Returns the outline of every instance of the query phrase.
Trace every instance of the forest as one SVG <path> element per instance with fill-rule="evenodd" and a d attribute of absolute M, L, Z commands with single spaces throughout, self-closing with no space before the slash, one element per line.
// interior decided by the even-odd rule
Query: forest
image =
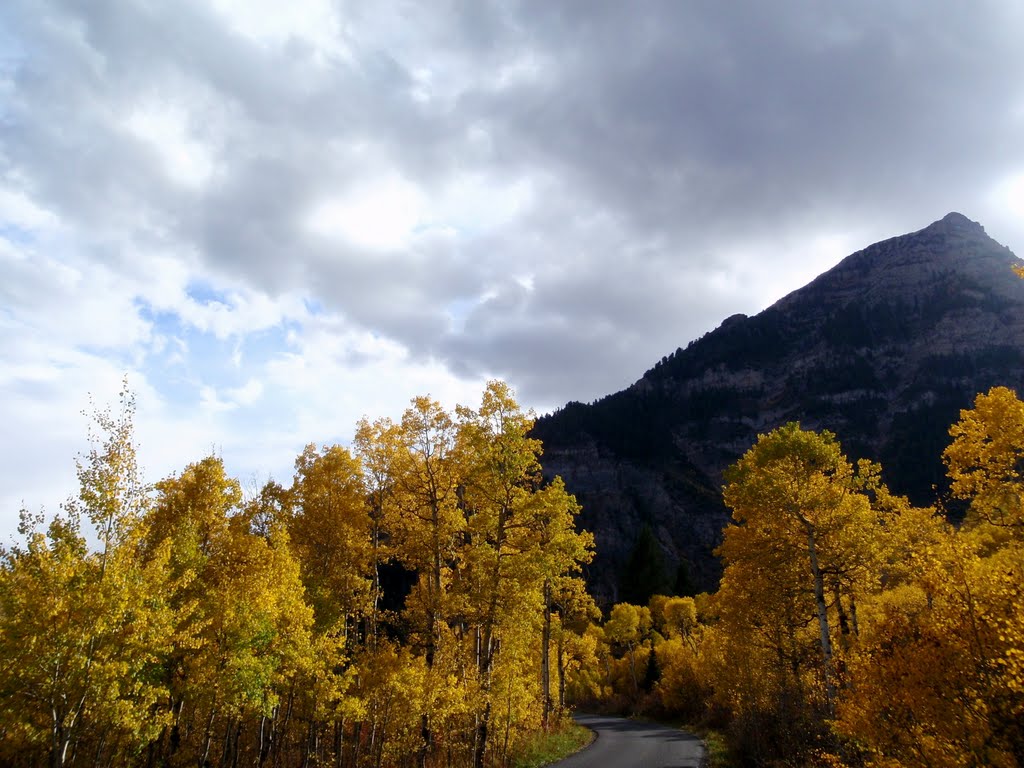
<path fill-rule="evenodd" d="M 153 766 L 462 766 L 507 765 L 534 733 L 558 727 L 565 707 L 565 618 L 592 610 L 578 572 L 592 554 L 592 536 L 575 529 L 576 504 L 560 481 L 541 483 L 538 441 L 528 436 L 534 419 L 520 409 L 506 385 L 492 382 L 477 409 L 460 407 L 452 414 L 427 397 L 416 398 L 401 419 L 359 422 L 352 448 L 309 445 L 297 458 L 291 487 L 270 482 L 249 495 L 212 455 L 149 487 L 140 476 L 132 434 L 134 398 L 125 388 L 118 412 L 96 411 L 90 451 L 77 462 L 81 493 L 45 526 L 41 515 L 22 514 L 22 542 L 0 552 L 0 762 L 6 765 Z"/>
<path fill-rule="evenodd" d="M 532 414 L 522 411 L 507 384 L 491 382 L 477 407 L 447 411 L 429 398 L 415 398 L 400 420 L 361 420 L 350 447 L 309 445 L 297 458 L 291 486 L 270 482 L 246 493 L 214 455 L 150 486 L 140 477 L 132 433 L 134 400 L 126 388 L 117 411 L 97 410 L 88 452 L 78 460 L 79 494 L 50 519 L 23 512 L 20 541 L 0 551 L 0 762 L 14 766 L 512 766 L 536 734 L 559 730 L 573 707 L 667 719 L 723 734 L 734 766 L 1024 766 L 1024 511 L 1020 492 L 1024 455 L 1024 402 L 1004 386 L 982 393 L 951 427 L 943 457 L 953 497 L 968 506 L 963 523 L 950 525 L 941 506 L 918 507 L 889 491 L 878 463 L 847 460 L 837 436 L 788 424 L 762 436 L 726 473 L 722 496 L 733 515 L 717 553 L 725 568 L 717 592 L 692 595 L 629 593 L 641 604 L 619 603 L 603 614 L 588 595 L 581 573 L 593 553 L 593 538 L 576 524 L 578 505 L 559 479 L 542 480 Z"/>
<path fill-rule="evenodd" d="M 846 460 L 835 434 L 804 430 L 792 422 L 765 435 L 727 471 L 722 495 L 733 514 L 717 553 L 725 564 L 717 592 L 692 596 L 651 595 L 645 605 L 615 604 L 604 623 L 584 630 L 582 663 L 571 678 L 570 698 L 581 705 L 699 724 L 723 732 L 734 765 L 898 767 L 1024 766 L 1024 516 L 1020 477 L 1024 464 L 1024 405 L 1012 390 L 998 386 L 979 396 L 949 430 L 951 440 L 943 454 L 954 499 L 969 503 L 966 519 L 955 527 L 938 507 L 919 508 L 887 489 L 878 463 Z"/>

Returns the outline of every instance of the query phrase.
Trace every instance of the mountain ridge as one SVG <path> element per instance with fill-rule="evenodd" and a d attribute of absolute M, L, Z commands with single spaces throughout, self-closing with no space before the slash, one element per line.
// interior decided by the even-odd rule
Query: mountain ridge
<path fill-rule="evenodd" d="M 535 432 L 545 442 L 544 473 L 561 475 L 583 505 L 582 524 L 595 533 L 599 553 L 587 577 L 605 602 L 617 599 L 617 576 L 642 525 L 654 531 L 669 565 L 685 564 L 700 588 L 714 588 L 719 567 L 711 553 L 728 518 L 720 496 L 721 472 L 762 434 L 789 420 L 835 432 L 850 457 L 881 460 L 890 486 L 921 504 L 934 502 L 933 485 L 942 493 L 944 476 L 940 458 L 950 424 L 977 393 L 997 384 L 1018 387 L 1024 368 L 1024 284 L 1009 267 L 1020 262 L 1009 249 L 991 239 L 980 224 L 955 211 L 918 231 L 870 244 L 754 316 L 732 315 L 714 330 L 665 357 L 630 386 L 588 405 L 574 403 L 538 420 Z"/>

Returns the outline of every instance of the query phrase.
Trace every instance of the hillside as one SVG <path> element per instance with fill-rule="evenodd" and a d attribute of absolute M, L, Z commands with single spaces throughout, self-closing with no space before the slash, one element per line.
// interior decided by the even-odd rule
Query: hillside
<path fill-rule="evenodd" d="M 720 569 L 712 553 L 728 516 L 719 493 L 722 471 L 752 445 L 758 435 L 794 419 L 808 428 L 833 430 L 849 456 L 882 461 L 889 486 L 922 505 L 945 493 L 941 451 L 948 442 L 947 429 L 978 392 L 998 384 L 1018 388 L 1024 372 L 1024 283 L 1009 267 L 1021 263 L 1010 250 L 988 237 L 982 226 L 955 212 L 921 230 L 870 245 L 754 317 L 730 316 L 716 330 L 663 358 L 631 387 L 588 405 L 574 402 L 538 421 L 535 432 L 545 443 L 544 472 L 561 475 L 584 507 L 581 523 L 595 533 L 598 555 L 588 574 L 594 592 L 606 602 L 618 599 L 619 575 L 645 524 L 656 534 L 670 573 L 683 561 L 698 588 L 714 588 Z"/>

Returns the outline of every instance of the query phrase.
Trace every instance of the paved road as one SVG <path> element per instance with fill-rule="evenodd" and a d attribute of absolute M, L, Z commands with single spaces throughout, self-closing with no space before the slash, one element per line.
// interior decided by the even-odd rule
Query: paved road
<path fill-rule="evenodd" d="M 583 726 L 593 729 L 597 734 L 597 738 L 591 745 L 580 752 L 553 765 L 552 768 L 700 768 L 704 753 L 703 746 L 699 738 L 683 731 L 660 725 L 629 720 L 620 717 L 587 715 L 577 715 L 575 719 Z"/>

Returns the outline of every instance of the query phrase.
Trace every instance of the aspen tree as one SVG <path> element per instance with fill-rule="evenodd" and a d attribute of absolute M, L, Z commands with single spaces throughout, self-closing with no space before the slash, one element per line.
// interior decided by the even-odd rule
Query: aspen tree
<path fill-rule="evenodd" d="M 535 419 L 519 407 L 509 386 L 494 380 L 487 385 L 479 409 L 459 408 L 460 436 L 466 449 L 467 467 L 461 501 L 466 520 L 467 541 L 460 578 L 470 620 L 474 627 L 478 681 L 484 700 L 475 735 L 474 765 L 482 766 L 490 735 L 492 680 L 499 648 L 510 666 L 524 663 L 514 658 L 508 637 L 520 636 L 533 620 L 540 622 L 542 722 L 546 728 L 553 704 L 550 689 L 551 606 L 556 581 L 578 570 L 580 563 L 589 560 L 590 536 L 575 531 L 575 517 L 579 509 L 574 498 L 567 493 L 560 479 L 542 486 L 539 461 L 541 442 L 529 436 Z"/>
<path fill-rule="evenodd" d="M 454 420 L 439 404 L 428 397 L 416 397 L 403 415 L 400 425 L 401 452 L 397 459 L 400 465 L 393 496 L 394 514 L 390 516 L 390 531 L 398 560 L 418 574 L 417 582 L 407 599 L 404 613 L 422 650 L 428 676 L 438 675 L 430 684 L 435 691 L 446 673 L 442 669 L 451 659 L 439 659 L 445 640 L 449 638 L 446 622 L 452 576 L 458 565 L 458 553 L 466 521 L 459 507 L 458 493 L 463 457 Z M 431 699 L 438 706 L 430 705 L 423 711 L 421 725 L 422 747 L 417 761 L 423 766 L 434 747 L 438 723 L 431 722 L 442 717 L 439 700 Z"/>
<path fill-rule="evenodd" d="M 954 497 L 971 500 L 970 519 L 973 523 L 985 523 L 1004 528 L 1018 539 L 1024 539 L 1024 508 L 1021 491 L 1024 468 L 1024 404 L 1010 388 L 994 387 L 986 393 L 977 395 L 973 408 L 960 411 L 960 420 L 949 429 L 953 442 L 943 452 Z"/>
<path fill-rule="evenodd" d="M 762 591 L 793 590 L 810 598 L 806 604 L 817 621 L 826 711 L 833 709 L 837 691 L 837 676 L 833 658 L 833 632 L 829 614 L 829 577 L 846 574 L 864 559 L 863 547 L 868 546 L 875 521 L 867 497 L 860 493 L 853 467 L 843 455 L 836 437 L 828 432 L 816 433 L 804 430 L 792 422 L 760 438 L 740 460 L 727 470 L 723 494 L 737 524 L 727 526 L 719 552 L 725 560 L 727 574 L 733 564 L 748 563 L 765 576 L 759 585 L 750 584 L 752 600 L 759 600 Z M 791 624 L 804 621 L 804 608 L 797 603 L 786 607 L 796 614 L 778 618 Z"/>
<path fill-rule="evenodd" d="M 145 487 L 138 472 L 133 434 L 134 399 L 126 387 L 121 391 L 119 411 L 95 410 L 88 454 L 78 462 L 79 496 L 69 501 L 43 534 L 38 528 L 42 518 L 24 514 L 19 530 L 27 544 L 0 549 L 0 732 L 5 732 L 0 757 L 10 748 L 45 754 L 50 766 L 63 766 L 74 751 L 87 752 L 96 763 L 123 761 L 155 736 L 163 722 L 157 704 L 166 693 L 158 676 L 153 674 L 167 651 L 172 624 L 168 596 L 171 587 L 166 576 L 167 549 L 156 551 L 148 564 L 139 555 L 148 502 Z M 82 517 L 92 522 L 99 551 L 90 550 L 81 528 Z"/>
<path fill-rule="evenodd" d="M 288 523 L 291 544 L 299 560 L 308 599 L 314 607 L 319 629 L 345 636 L 354 629 L 356 620 L 369 613 L 372 596 L 371 523 L 366 504 L 361 466 L 346 449 L 339 446 L 324 447 L 319 450 L 309 444 L 295 462 L 296 472 L 291 494 L 295 509 Z"/>
<path fill-rule="evenodd" d="M 406 456 L 400 427 L 390 419 L 379 419 L 372 422 L 365 418 L 358 422 L 353 442 L 355 454 L 361 463 L 364 488 L 370 525 L 370 558 L 372 564 L 369 627 L 369 646 L 375 648 L 379 638 L 379 610 L 382 597 L 381 568 L 395 556 L 394 548 L 389 545 L 391 527 L 397 508 L 394 501 L 399 474 L 402 470 L 403 460 Z"/>

